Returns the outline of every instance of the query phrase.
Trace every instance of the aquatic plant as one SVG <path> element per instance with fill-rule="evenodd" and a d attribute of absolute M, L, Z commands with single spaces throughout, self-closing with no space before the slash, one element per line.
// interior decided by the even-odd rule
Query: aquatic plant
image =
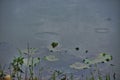
<path fill-rule="evenodd" d="M 12 78 L 17 77 L 18 80 L 21 80 L 22 79 L 22 75 L 21 75 L 23 72 L 23 67 L 22 69 L 24 62 L 23 60 L 24 58 L 21 53 L 19 49 L 17 50 L 20 52 L 20 56 L 18 57 L 14 57 L 13 61 L 11 62 L 12 70 L 12 75 L 10 76 L 14 77 Z"/>
<path fill-rule="evenodd" d="M 18 49 L 17 49 L 19 53 L 19 56 L 13 58 L 12 62 L 10 64 L 9 71 L 10 69 L 10 74 L 6 74 L 3 68 L 0 65 L 0 80 L 9 80 L 6 78 L 11 78 L 11 80 L 15 79 L 16 80 L 44 80 L 40 77 L 45 68 L 47 70 L 45 66 L 44 68 L 39 65 L 41 60 L 41 59 L 46 60 L 50 62 L 52 62 L 60 60 L 60 57 L 58 60 L 58 57 L 53 54 L 48 54 L 43 57 L 39 56 L 41 57 L 35 57 L 34 55 L 38 49 L 39 48 L 31 48 L 28 43 L 27 45 L 27 49 L 22 50 Z M 78 61 L 72 64 L 68 65 L 68 67 L 75 69 L 79 71 L 86 69 L 90 69 L 92 64 L 92 68 L 95 64 L 96 73 L 94 72 L 90 72 L 92 73 L 88 76 L 85 76 L 86 80 L 105 80 L 103 79 L 108 80 L 112 79 L 111 78 L 110 74 L 106 74 L 104 77 L 99 70 L 96 65 L 99 63 L 104 63 L 108 62 L 112 60 L 112 56 L 106 53 L 100 53 L 99 55 L 94 58 L 87 58 L 83 59 L 83 57 L 81 61 Z M 76 80 L 76 77 L 74 77 L 74 73 L 72 73 L 69 75 L 63 71 L 59 70 L 52 70 L 53 73 L 50 75 L 49 80 Z M 56 42 L 52 42 L 51 44 L 52 48 L 56 48 L 58 45 L 58 43 Z M 114 72 L 113 77 L 115 79 L 116 79 L 115 75 L 116 75 Z M 79 49 L 78 47 L 74 48 L 78 51 Z M 88 50 L 86 50 L 85 53 L 88 53 Z M 111 66 L 114 66 L 112 63 Z M 39 69 L 37 70 L 34 69 Z M 97 77 L 96 75 L 97 73 Z M 39 72 L 36 72 L 37 71 Z"/>
<path fill-rule="evenodd" d="M 25 76 L 25 80 L 29 80 L 27 79 L 32 80 L 33 80 L 37 77 L 34 76 L 34 69 L 37 65 L 38 63 L 39 65 L 40 59 L 39 57 L 34 57 L 32 56 L 33 54 L 36 50 L 36 48 L 29 48 L 29 43 L 28 46 L 27 50 L 23 51 L 19 49 L 18 50 L 18 51 L 20 55 L 18 57 L 14 57 L 14 58 L 11 63 L 10 66 L 12 67 L 8 68 L 12 70 L 11 77 L 12 75 L 12 79 L 16 79 L 17 77 L 17 80 L 19 80 L 23 79 L 24 74 Z M 29 73 L 29 77 L 28 75 Z"/>
<path fill-rule="evenodd" d="M 34 68 L 35 68 L 37 64 L 39 64 L 40 61 L 40 57 L 35 57 L 35 58 L 31 55 L 33 55 L 33 52 L 34 54 L 37 49 L 35 48 L 30 48 L 29 44 L 28 42 L 27 49 L 28 52 L 26 53 L 27 57 L 28 58 L 24 59 L 24 62 L 26 66 L 26 72 L 25 79 L 27 79 L 27 74 L 29 70 L 29 75 L 30 74 L 29 80 L 33 80 L 37 77 L 34 77 Z M 27 70 L 27 69 L 28 69 L 28 70 Z"/>
<path fill-rule="evenodd" d="M 95 80 L 93 72 L 91 72 L 91 76 L 89 80 Z"/>
<path fill-rule="evenodd" d="M 106 76 L 106 80 L 110 80 L 110 74 L 107 74 Z"/>
<path fill-rule="evenodd" d="M 72 73 L 71 72 L 70 79 L 70 80 L 74 80 L 74 77 Z"/>
<path fill-rule="evenodd" d="M 50 80 L 56 80 L 56 79 L 58 75 L 57 76 L 57 72 L 58 71 L 54 70 L 51 76 Z"/>
<path fill-rule="evenodd" d="M 52 42 L 51 44 L 52 48 L 54 48 L 58 46 L 58 42 Z"/>
<path fill-rule="evenodd" d="M 0 80 L 3 80 L 5 76 L 4 67 L 3 68 L 1 64 L 0 67 Z"/>

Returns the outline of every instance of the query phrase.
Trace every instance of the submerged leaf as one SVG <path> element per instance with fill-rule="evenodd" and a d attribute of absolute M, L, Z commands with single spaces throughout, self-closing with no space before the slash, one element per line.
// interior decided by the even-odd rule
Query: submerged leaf
<path fill-rule="evenodd" d="M 92 59 L 84 59 L 84 63 L 92 65 L 91 64 L 101 63 L 100 62 L 104 63 L 109 61 L 112 60 L 112 56 L 105 53 L 103 53 L 99 54 L 96 58 Z"/>
<path fill-rule="evenodd" d="M 60 59 L 56 58 L 56 56 L 52 55 L 47 55 L 49 56 L 45 56 L 45 59 L 49 61 L 56 61 Z"/>
<path fill-rule="evenodd" d="M 89 68 L 89 65 L 78 62 L 73 63 L 75 64 L 70 65 L 70 68 L 79 69 L 84 69 Z"/>
<path fill-rule="evenodd" d="M 93 59 L 87 59 L 87 58 L 83 60 L 83 63 L 77 62 L 69 66 L 72 68 L 77 69 L 82 69 L 89 68 L 92 64 L 96 64 L 102 62 L 107 62 L 111 60 L 112 60 L 112 56 L 105 53 L 100 53 L 102 54 L 98 54 L 100 55 Z"/>

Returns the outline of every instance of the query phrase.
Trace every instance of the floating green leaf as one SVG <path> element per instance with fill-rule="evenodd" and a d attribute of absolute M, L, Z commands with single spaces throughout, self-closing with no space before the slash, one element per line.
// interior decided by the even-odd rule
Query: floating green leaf
<path fill-rule="evenodd" d="M 47 55 L 49 56 L 45 56 L 45 59 L 49 61 L 56 61 L 60 59 L 56 58 L 56 56 L 52 55 Z"/>
<path fill-rule="evenodd" d="M 51 44 L 52 48 L 54 48 L 58 46 L 58 42 L 52 42 Z"/>

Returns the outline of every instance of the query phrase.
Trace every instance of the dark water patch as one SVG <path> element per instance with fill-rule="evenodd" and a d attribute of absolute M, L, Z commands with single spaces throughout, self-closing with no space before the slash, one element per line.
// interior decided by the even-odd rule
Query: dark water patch
<path fill-rule="evenodd" d="M 109 17 L 105 19 L 108 21 L 110 21 L 113 20 Z"/>
<path fill-rule="evenodd" d="M 15 50 L 16 50 L 13 45 L 7 42 L 0 42 L 0 57 L 1 61 L 0 59 L 0 64 L 5 64 L 9 63 L 12 57 L 14 57 Z"/>
<path fill-rule="evenodd" d="M 13 46 L 7 42 L 0 42 L 0 51 L 4 51 L 8 50 Z"/>
<path fill-rule="evenodd" d="M 75 50 L 78 51 L 79 51 L 79 47 L 76 47 Z"/>

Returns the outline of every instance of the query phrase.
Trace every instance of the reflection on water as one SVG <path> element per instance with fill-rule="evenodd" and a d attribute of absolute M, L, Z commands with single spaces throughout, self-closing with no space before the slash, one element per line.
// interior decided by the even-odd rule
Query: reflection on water
<path fill-rule="evenodd" d="M 0 42 L 0 51 L 7 50 L 10 48 L 10 44 L 6 42 Z"/>
<path fill-rule="evenodd" d="M 116 2 L 112 1 L 106 1 L 100 0 L 96 1 L 74 0 L 33 0 L 28 1 L 28 0 L 24 2 L 24 0 L 15 1 L 13 0 L 9 1 L 5 1 L 1 0 L 0 4 L 2 4 L 0 10 L 0 18 L 0 41 L 8 41 L 8 43 L 6 42 L 0 42 L 0 63 L 5 63 L 8 61 L 16 55 L 18 55 L 17 53 L 17 49 L 15 48 L 25 48 L 27 40 L 31 43 L 31 47 L 35 47 L 39 49 L 36 52 L 35 56 L 39 56 L 42 57 L 47 56 L 48 61 L 49 60 L 57 60 L 56 62 L 52 62 L 46 61 L 47 62 L 42 62 L 42 66 L 52 67 L 52 68 L 64 70 L 70 72 L 68 71 L 74 72 L 75 70 L 69 68 L 68 65 L 74 64 L 76 62 L 82 62 L 82 59 L 88 57 L 86 58 L 91 58 L 97 55 L 101 52 L 106 52 L 116 56 L 114 60 L 118 61 L 119 57 L 117 56 L 117 52 L 119 55 L 118 42 L 119 44 L 118 36 L 116 31 L 118 28 L 117 24 L 119 23 L 115 22 L 118 20 L 116 13 L 118 13 Z M 61 45 L 59 45 L 54 49 L 50 46 L 52 42 L 57 42 Z M 105 70 L 104 67 L 107 67 L 107 69 L 108 73 L 110 69 L 107 66 L 103 66 L 102 69 Z M 16 46 L 18 46 L 13 49 L 11 49 L 12 45 Z M 76 63 L 77 67 L 79 67 L 79 63 Z M 78 71 L 78 75 L 82 71 L 76 70 Z M 9 43 L 13 43 L 10 46 Z M 56 57 L 60 60 L 55 59 Z M 88 48 L 89 52 L 86 50 Z M 50 55 L 54 55 L 55 56 L 50 56 Z"/>
<path fill-rule="evenodd" d="M 12 44 L 11 44 L 7 42 L 0 42 L 0 64 L 5 64 L 9 63 L 9 62 L 12 58 L 14 54 L 15 50 L 15 49 Z"/>
<path fill-rule="evenodd" d="M 109 31 L 109 29 L 107 28 L 95 28 L 95 32 L 98 33 L 108 33 Z"/>
<path fill-rule="evenodd" d="M 56 42 L 61 43 L 61 39 L 59 34 L 55 32 L 39 32 L 34 34 L 36 40 L 37 38 L 40 42 L 45 43 L 46 43 L 46 47 L 51 48 L 51 46 L 50 46 L 52 42 Z M 56 46 L 58 47 L 62 46 L 60 45 Z"/>
<path fill-rule="evenodd" d="M 39 32 L 34 34 L 36 39 L 43 40 L 45 40 L 52 41 L 50 40 L 55 41 L 59 41 L 60 37 L 59 39 L 59 34 L 55 32 Z"/>

